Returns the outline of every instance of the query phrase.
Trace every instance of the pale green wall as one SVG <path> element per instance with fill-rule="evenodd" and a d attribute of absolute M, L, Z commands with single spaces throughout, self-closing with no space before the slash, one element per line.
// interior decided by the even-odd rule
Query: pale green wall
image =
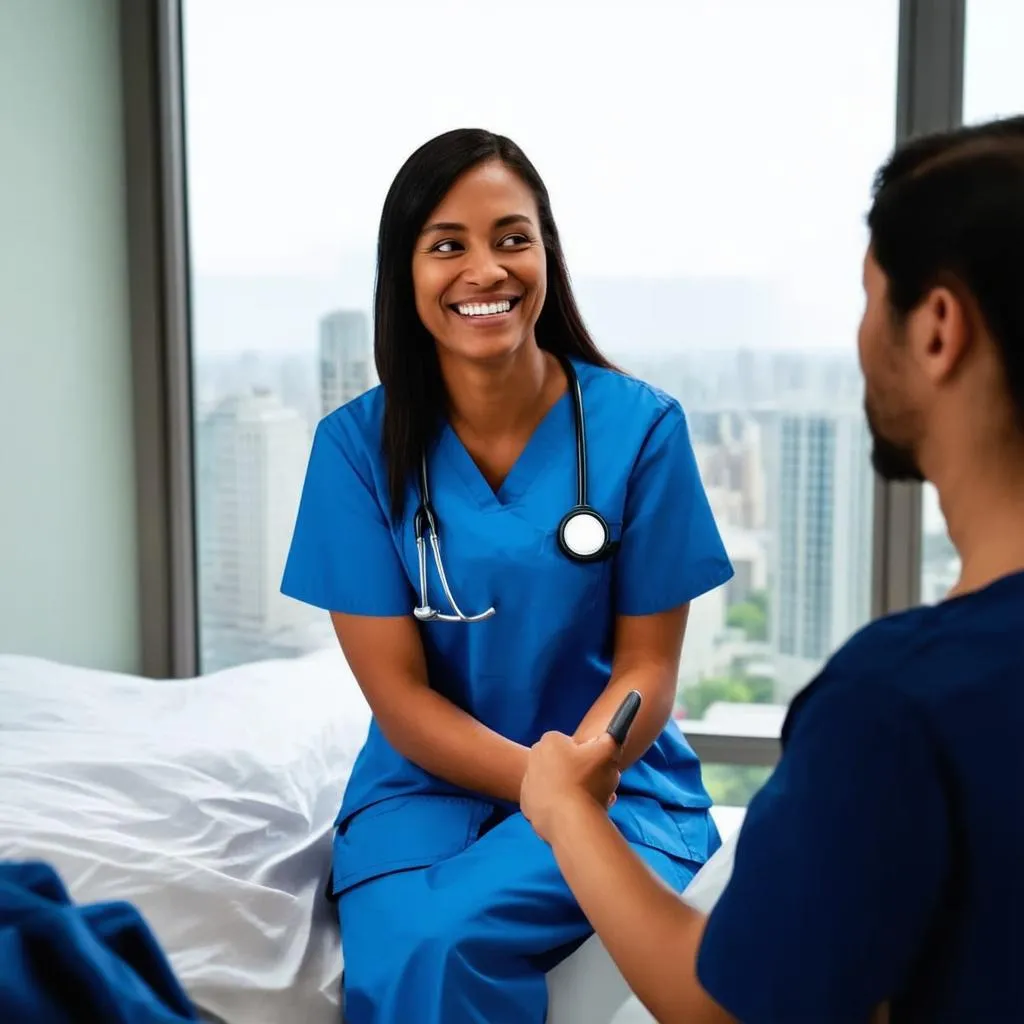
<path fill-rule="evenodd" d="M 139 665 L 132 420 L 117 0 L 0 0 L 0 653 L 26 653 L 97 667 L 134 671 Z"/>

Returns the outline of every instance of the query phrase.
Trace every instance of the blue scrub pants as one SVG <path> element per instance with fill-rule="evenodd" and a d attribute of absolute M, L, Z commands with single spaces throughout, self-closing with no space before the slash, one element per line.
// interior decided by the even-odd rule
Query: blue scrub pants
<path fill-rule="evenodd" d="M 403 871 L 373 879 L 345 892 L 339 901 L 344 961 L 344 1024 L 545 1024 L 548 1000 L 545 973 L 591 934 L 591 929 L 561 875 L 551 850 L 518 812 L 504 820 L 461 853 L 428 868 Z M 677 861 L 649 846 L 632 846 L 675 891 L 683 890 L 700 865 Z"/>

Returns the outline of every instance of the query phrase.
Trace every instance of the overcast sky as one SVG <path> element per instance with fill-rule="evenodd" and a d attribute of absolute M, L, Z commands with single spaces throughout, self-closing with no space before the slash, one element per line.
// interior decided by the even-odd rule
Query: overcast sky
<path fill-rule="evenodd" d="M 872 172 L 890 149 L 894 128 L 898 1 L 890 0 L 525 0 L 498 6 L 463 0 L 185 0 L 189 181 L 193 262 L 199 274 L 265 274 L 330 279 L 344 274 L 345 261 L 371 254 L 383 194 L 402 161 L 420 142 L 452 126 L 481 125 L 510 135 L 525 148 L 549 184 L 574 275 L 642 276 L 741 275 L 775 282 L 797 314 L 823 322 L 822 344 L 845 344 L 859 315 L 863 222 Z M 972 118 L 1024 109 L 1024 76 L 1018 50 L 1024 34 L 1024 1 L 970 0 L 966 116 Z"/>
<path fill-rule="evenodd" d="M 898 1 L 888 0 L 523 0 L 497 6 L 462 0 L 185 0 L 185 31 L 191 238 L 194 270 L 201 275 L 253 275 L 320 280 L 332 294 L 359 276 L 355 291 L 366 294 L 379 211 L 386 189 L 405 156 L 432 135 L 456 126 L 482 126 L 510 135 L 523 146 L 548 182 L 574 276 L 660 277 L 739 274 L 773 284 L 794 317 L 814 324 L 800 335 L 851 347 L 861 304 L 859 277 L 871 175 L 891 146 L 894 129 Z M 965 118 L 972 120 L 1024 111 L 1024 0 L 969 0 Z M 195 339 L 202 352 L 232 343 L 226 333 Z M 927 525 L 938 522 L 929 493 Z"/>

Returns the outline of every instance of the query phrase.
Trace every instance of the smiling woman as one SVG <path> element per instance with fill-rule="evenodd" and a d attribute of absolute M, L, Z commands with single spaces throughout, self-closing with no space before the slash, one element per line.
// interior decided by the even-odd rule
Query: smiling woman
<path fill-rule="evenodd" d="M 375 353 L 379 377 L 385 389 L 384 437 L 393 514 L 400 515 L 404 507 L 404 491 L 440 421 L 450 415 L 462 439 L 479 463 L 490 446 L 474 443 L 472 422 L 486 419 L 505 404 L 497 399 L 515 385 L 533 393 L 521 396 L 521 421 L 499 432 L 514 434 L 492 464 L 479 467 L 492 484 L 500 483 L 516 459 L 523 442 L 566 388 L 564 374 L 542 352 L 581 359 L 594 366 L 610 367 L 590 337 L 577 308 L 547 190 L 536 168 L 512 140 L 481 130 L 457 130 L 440 135 L 415 151 L 398 173 L 385 200 L 378 238 Z M 490 380 L 491 392 L 451 385 L 448 378 L 465 379 L 467 372 L 475 381 Z M 468 394 L 479 395 L 484 408 L 459 409 Z"/>
<path fill-rule="evenodd" d="M 683 413 L 675 399 L 611 367 L 594 345 L 577 311 L 546 190 L 534 167 L 511 140 L 477 129 L 442 134 L 416 151 L 397 175 L 384 204 L 378 246 L 375 351 L 381 385 L 325 416 L 317 429 L 282 588 L 286 594 L 330 612 L 338 639 L 373 712 L 373 722 L 338 813 L 331 892 L 338 900 L 345 960 L 345 1020 L 351 1024 L 444 1024 L 459 1020 L 544 1022 L 547 1011 L 546 972 L 591 930 L 563 881 L 550 851 L 518 810 L 528 748 L 553 729 L 585 739 L 601 733 L 626 693 L 639 690 L 643 703 L 621 756 L 622 785 L 610 814 L 619 830 L 668 885 L 679 891 L 719 844 L 697 758 L 670 717 L 689 602 L 726 581 L 732 572 L 701 484 Z M 588 450 L 601 473 L 587 477 Z"/>

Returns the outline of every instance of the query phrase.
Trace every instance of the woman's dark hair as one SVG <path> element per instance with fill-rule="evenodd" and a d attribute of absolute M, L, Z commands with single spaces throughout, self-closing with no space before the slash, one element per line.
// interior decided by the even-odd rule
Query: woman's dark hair
<path fill-rule="evenodd" d="M 876 176 L 873 205 L 868 216 L 873 256 L 887 278 L 889 304 L 898 321 L 907 316 L 936 285 L 946 285 L 971 298 L 999 350 L 1018 423 L 1024 430 L 1024 117 L 1014 117 L 918 138 L 899 147 Z"/>
<path fill-rule="evenodd" d="M 557 355 L 570 356 L 600 366 L 610 366 L 585 327 L 574 297 L 546 186 L 531 162 L 512 140 L 485 130 L 459 129 L 440 135 L 417 149 L 400 169 L 386 196 L 379 227 L 374 308 L 374 348 L 376 368 L 385 393 L 383 440 L 393 518 L 397 521 L 403 515 L 405 488 L 419 466 L 421 455 L 438 432 L 448 408 L 434 340 L 420 320 L 415 305 L 412 271 L 414 245 L 428 217 L 461 175 L 483 162 L 496 159 L 518 175 L 533 191 L 539 213 L 541 234 L 547 257 L 547 296 L 536 326 L 537 345 Z"/>

